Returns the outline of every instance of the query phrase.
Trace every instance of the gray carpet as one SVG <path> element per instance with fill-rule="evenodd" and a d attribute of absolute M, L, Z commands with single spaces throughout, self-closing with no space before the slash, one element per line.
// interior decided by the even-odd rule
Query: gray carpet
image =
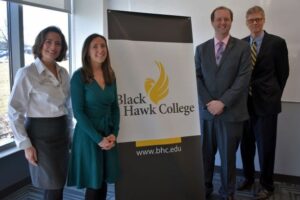
<path fill-rule="evenodd" d="M 12 194 L 4 198 L 3 200 L 42 200 L 43 198 L 43 191 L 40 189 L 36 188 L 31 185 L 27 185 L 18 190 Z M 80 200 L 84 199 L 84 190 L 68 187 L 66 187 L 64 191 L 64 200 Z M 114 185 L 109 184 L 108 187 L 108 189 L 107 200 L 115 200 L 114 189 Z"/>
<path fill-rule="evenodd" d="M 300 185 L 291 184 L 282 182 L 275 182 L 275 193 L 269 200 L 300 200 Z M 2 200 L 41 200 L 43 195 L 41 190 L 37 189 L 30 185 L 27 185 L 10 195 Z M 84 191 L 73 188 L 67 187 L 64 191 L 64 200 L 82 200 L 83 198 Z M 257 182 L 251 191 L 236 192 L 236 196 L 237 200 L 249 200 L 253 198 L 253 194 L 258 188 L 259 184 Z M 218 200 L 219 198 L 217 191 L 220 185 L 220 179 L 218 173 L 214 178 L 214 186 L 215 190 L 209 200 Z M 114 185 L 108 185 L 108 193 L 107 200 L 115 200 L 114 191 Z M 240 181 L 241 177 L 237 177 L 237 181 Z"/>
<path fill-rule="evenodd" d="M 282 182 L 275 182 L 275 191 L 274 195 L 269 198 L 269 200 L 300 200 L 300 185 L 293 184 Z M 236 194 L 236 199 L 239 200 L 251 200 L 253 199 L 253 195 L 259 188 L 259 184 L 260 183 L 256 182 L 251 190 L 243 191 L 237 191 Z M 218 190 L 220 186 L 220 178 L 219 174 L 218 174 L 214 176 L 214 182 L 213 180 L 214 187 L 214 191 L 213 193 L 208 200 L 219 200 Z M 241 177 L 237 177 L 237 183 L 241 182 L 242 178 Z"/>

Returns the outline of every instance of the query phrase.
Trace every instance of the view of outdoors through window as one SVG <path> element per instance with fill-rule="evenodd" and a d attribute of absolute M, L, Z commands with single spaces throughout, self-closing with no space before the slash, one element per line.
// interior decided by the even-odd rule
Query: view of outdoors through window
<path fill-rule="evenodd" d="M 13 140 L 11 131 L 8 125 L 7 112 L 7 104 L 9 96 L 10 90 L 10 81 L 9 58 L 8 42 L 7 25 L 7 9 L 6 5 L 7 3 L 3 1 L 0 1 L 0 146 L 12 142 Z"/>
<path fill-rule="evenodd" d="M 0 1 L 0 147 L 13 141 L 13 136 L 10 128 L 9 127 L 7 115 L 7 105 L 9 97 L 11 85 L 10 84 L 10 74 L 9 55 L 9 51 L 8 46 L 9 38 L 7 32 L 8 28 L 7 23 L 7 2 L 3 1 Z M 65 36 L 68 43 L 69 30 L 68 32 L 68 14 L 63 12 L 56 11 L 40 8 L 29 6 L 23 6 L 24 49 L 25 65 L 30 64 L 34 59 L 32 52 L 32 46 L 38 33 L 47 26 L 54 25 L 60 28 Z M 69 66 L 68 55 L 67 60 L 60 62 L 59 65 L 64 66 L 69 72 Z M 44 19 L 42 20 L 35 20 L 37 19 Z M 13 18 L 12 21 L 13 24 Z"/>
<path fill-rule="evenodd" d="M 34 59 L 34 58 L 31 52 L 31 49 L 34 43 L 35 39 L 35 38 L 41 30 L 51 25 L 53 25 L 59 27 L 62 31 L 64 35 L 67 42 L 68 42 L 68 38 L 69 34 L 68 29 L 68 14 L 63 12 L 56 11 L 45 9 L 29 6 L 23 6 L 23 16 L 24 38 L 24 49 L 25 65 L 27 65 L 31 63 Z M 65 67 L 69 72 L 69 64 L 68 60 L 58 63 L 62 66 Z M 41 18 L 44 20 L 35 20 L 38 19 Z M 67 54 L 68 55 L 68 51 Z"/>

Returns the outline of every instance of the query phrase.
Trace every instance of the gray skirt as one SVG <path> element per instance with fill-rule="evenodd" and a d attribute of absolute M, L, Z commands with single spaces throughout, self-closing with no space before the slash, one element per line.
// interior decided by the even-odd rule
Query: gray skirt
<path fill-rule="evenodd" d="M 27 132 L 32 144 L 37 150 L 37 162 L 38 166 L 29 165 L 30 172 L 32 183 L 35 187 L 51 190 L 54 189 L 60 189 L 64 187 L 66 179 L 68 166 L 69 150 L 69 136 L 68 121 L 67 116 L 60 116 L 62 117 L 48 118 L 27 118 L 25 124 Z"/>

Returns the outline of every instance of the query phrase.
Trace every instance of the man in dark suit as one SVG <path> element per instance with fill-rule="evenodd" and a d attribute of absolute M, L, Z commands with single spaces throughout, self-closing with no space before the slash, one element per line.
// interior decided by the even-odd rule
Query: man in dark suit
<path fill-rule="evenodd" d="M 273 178 L 275 155 L 277 120 L 278 113 L 281 113 L 281 98 L 289 73 L 288 51 L 285 40 L 277 36 L 269 34 L 263 30 L 265 19 L 264 10 L 258 6 L 254 6 L 247 11 L 246 15 L 247 25 L 251 33 L 248 37 L 244 38 L 250 45 L 254 45 L 256 57 L 252 55 L 253 66 L 253 70 L 250 84 L 248 100 L 248 107 L 250 118 L 245 125 L 245 130 L 242 138 L 241 147 L 241 153 L 243 164 L 243 170 L 245 178 L 244 182 L 238 187 L 238 190 L 251 189 L 255 179 L 254 175 L 255 169 L 254 164 L 255 150 L 255 142 L 257 146 L 260 166 L 260 183 L 262 187 L 255 195 L 255 199 L 267 199 L 274 192 Z"/>
<path fill-rule="evenodd" d="M 225 7 L 217 7 L 211 14 L 211 22 L 215 32 L 215 37 L 197 46 L 195 56 L 196 69 L 201 125 L 203 149 L 203 156 L 205 175 L 206 196 L 209 196 L 213 191 L 213 186 L 212 182 L 214 170 L 214 164 L 216 151 L 219 150 L 221 161 L 221 187 L 219 191 L 222 199 L 234 199 L 235 187 L 235 173 L 236 151 L 238 147 L 242 133 L 244 121 L 248 119 L 247 102 L 248 87 L 251 75 L 250 52 L 249 45 L 245 42 L 230 36 L 229 32 L 231 27 L 233 16 L 232 11 Z"/>

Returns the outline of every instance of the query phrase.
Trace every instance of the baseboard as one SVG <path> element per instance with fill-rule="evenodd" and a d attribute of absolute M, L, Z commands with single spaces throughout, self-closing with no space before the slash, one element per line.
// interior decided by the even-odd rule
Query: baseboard
<path fill-rule="evenodd" d="M 277 182 L 284 182 L 294 184 L 300 185 L 300 177 L 287 175 L 275 174 L 274 176 L 274 180 Z"/>
<path fill-rule="evenodd" d="M 279 174 L 274 174 L 274 181 L 277 182 L 283 182 L 287 183 L 300 185 L 300 177 L 296 176 L 285 175 Z M 236 172 L 238 176 L 243 176 L 243 172 L 242 169 L 237 169 Z M 215 171 L 219 173 L 220 173 L 220 166 L 215 166 Z M 257 179 L 258 177 L 259 179 L 259 176 L 260 172 L 257 171 L 255 175 Z"/>
<path fill-rule="evenodd" d="M 19 189 L 31 183 L 31 181 L 30 177 L 27 177 L 20 181 L 0 191 L 0 199 L 1 199 L 9 195 Z"/>

